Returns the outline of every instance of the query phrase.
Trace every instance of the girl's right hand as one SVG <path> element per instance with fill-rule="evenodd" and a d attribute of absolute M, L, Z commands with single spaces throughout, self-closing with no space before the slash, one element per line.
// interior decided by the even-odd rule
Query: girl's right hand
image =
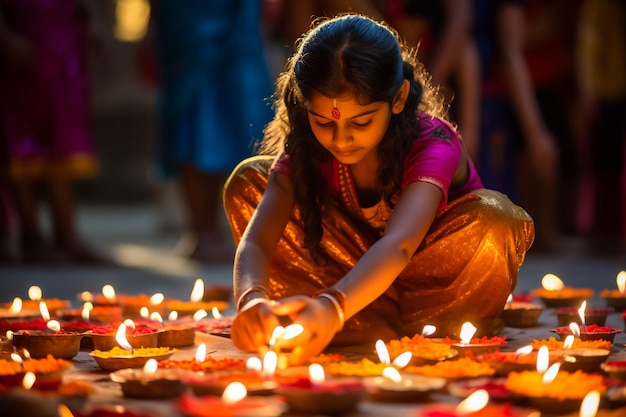
<path fill-rule="evenodd" d="M 234 318 L 231 329 L 231 338 L 236 347 L 241 350 L 247 352 L 259 352 L 263 346 L 267 346 L 274 330 L 280 323 L 277 316 L 272 312 L 271 305 L 271 301 L 260 298 L 252 300 L 245 305 Z"/>

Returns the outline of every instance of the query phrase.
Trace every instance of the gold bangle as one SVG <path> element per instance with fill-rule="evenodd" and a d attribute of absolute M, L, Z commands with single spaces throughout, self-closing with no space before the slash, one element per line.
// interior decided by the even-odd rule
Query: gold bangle
<path fill-rule="evenodd" d="M 328 299 L 332 303 L 336 310 L 340 325 L 339 330 L 343 329 L 345 321 L 345 295 L 340 291 L 335 289 L 329 288 L 330 289 L 321 290 L 315 294 L 315 298 L 324 298 Z"/>
<path fill-rule="evenodd" d="M 269 290 L 263 286 L 259 285 L 254 285 L 243 292 L 238 299 L 237 304 L 237 311 L 240 311 L 243 306 L 246 297 L 250 294 L 255 292 L 261 294 L 266 299 L 270 299 L 271 295 Z"/>

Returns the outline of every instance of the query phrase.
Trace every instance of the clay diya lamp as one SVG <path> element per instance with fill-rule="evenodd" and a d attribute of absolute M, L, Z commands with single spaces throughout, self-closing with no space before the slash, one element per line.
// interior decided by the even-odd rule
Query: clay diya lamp
<path fill-rule="evenodd" d="M 333 415 L 349 412 L 357 409 L 359 404 L 366 394 L 365 386 L 362 380 L 358 378 L 344 378 L 326 379 L 323 367 L 319 364 L 310 364 L 309 369 L 309 376 L 286 383 L 280 383 L 275 392 L 284 398 L 291 411 L 296 412 Z"/>
<path fill-rule="evenodd" d="M 196 327 L 196 322 L 186 317 L 182 319 L 172 319 L 176 316 L 171 316 L 170 319 L 164 322 L 161 316 L 156 312 L 151 314 L 151 321 L 158 324 L 162 328 L 162 332 L 159 332 L 157 342 L 157 346 L 162 347 L 182 347 L 193 346 L 195 343 Z"/>
<path fill-rule="evenodd" d="M 233 382 L 226 387 L 222 396 L 207 396 L 199 397 L 184 393 L 179 396 L 177 407 L 185 416 L 192 417 L 206 417 L 209 409 L 211 415 L 223 417 L 247 417 L 251 416 L 266 417 L 270 416 L 274 417 L 282 414 L 286 407 L 284 402 L 281 398 L 273 396 L 266 397 L 262 396 L 248 396 L 245 386 L 241 383 L 237 382 Z"/>
<path fill-rule="evenodd" d="M 571 323 L 574 322 L 580 325 L 584 323 L 588 325 L 593 325 L 604 326 L 608 315 L 614 312 L 613 307 L 585 307 L 583 301 L 583 305 L 579 308 L 573 307 L 564 307 L 554 310 L 552 314 L 557 316 L 559 326 L 567 326 Z"/>
<path fill-rule="evenodd" d="M 17 353 L 12 353 L 9 359 L 0 359 L 0 386 L 13 387 L 19 387 L 23 385 L 25 376 L 29 373 L 34 374 L 35 378 L 34 383 L 30 386 L 35 389 L 44 391 L 57 390 L 62 382 L 63 375 L 66 370 L 70 369 L 74 366 L 70 361 L 49 356 L 40 359 L 32 358 L 25 359 Z"/>
<path fill-rule="evenodd" d="M 23 319 L 35 318 L 39 316 L 39 309 L 32 309 L 28 310 L 23 308 L 23 300 L 19 297 L 15 297 L 11 303 L 5 303 L 0 305 L 0 319 L 10 320 L 15 319 Z"/>
<path fill-rule="evenodd" d="M 131 295 L 125 294 L 121 294 L 117 297 L 122 309 L 122 316 L 125 318 L 129 318 L 134 319 L 142 317 L 147 317 L 154 312 L 159 313 L 162 317 L 165 313 L 166 309 L 166 303 L 164 295 L 161 293 L 156 293 L 151 296 L 144 294 Z"/>
<path fill-rule="evenodd" d="M 554 274 L 546 274 L 542 279 L 542 288 L 535 289 L 531 291 L 531 295 L 540 298 L 546 307 L 553 308 L 579 306 L 587 299 L 592 298 L 594 294 L 594 290 L 589 288 L 575 288 L 567 286 Z"/>
<path fill-rule="evenodd" d="M 152 358 L 147 360 L 142 369 L 132 368 L 126 368 L 115 371 L 110 374 L 111 380 L 120 384 L 124 396 L 134 398 L 163 398 L 176 397 L 182 393 L 186 388 L 181 380 L 186 371 L 178 369 L 162 369 L 158 368 L 158 361 Z"/>
<path fill-rule="evenodd" d="M 543 305 L 532 303 L 532 298 L 526 295 L 525 293 L 523 297 L 518 296 L 517 299 L 512 293 L 508 298 L 500 317 L 504 322 L 506 326 L 516 328 L 523 328 L 532 327 L 537 324 L 543 310 Z"/>
<path fill-rule="evenodd" d="M 442 389 L 447 383 L 446 379 L 407 374 L 402 374 L 394 367 L 387 367 L 382 371 L 382 376 L 368 377 L 364 378 L 364 382 L 369 400 L 381 402 L 411 402 L 427 400 L 431 394 Z"/>
<path fill-rule="evenodd" d="M 580 371 L 572 372 L 560 371 L 558 363 L 552 365 L 543 373 L 535 371 L 512 372 L 507 376 L 505 387 L 514 395 L 528 402 L 530 406 L 539 410 L 543 413 L 561 415 L 570 413 L 583 409 L 588 409 L 587 405 L 583 406 L 583 400 L 588 403 L 595 402 L 595 411 L 599 402 L 599 396 L 606 390 L 602 375 L 598 373 L 587 373 Z M 597 402 L 588 400 L 588 396 L 591 392 L 594 398 L 597 394 Z M 584 415 L 595 416 L 595 412 L 591 414 L 580 414 Z"/>
<path fill-rule="evenodd" d="M 130 345 L 135 348 L 153 348 L 158 346 L 158 336 L 162 329 L 151 325 L 135 325 L 132 320 L 127 320 L 123 323 L 125 330 L 125 335 Z M 89 336 L 93 343 L 94 350 L 99 350 L 103 351 L 110 350 L 119 345 L 116 338 L 119 328 L 110 325 L 98 326 L 93 328 Z"/>
<path fill-rule="evenodd" d="M 621 381 L 626 381 L 626 360 L 610 360 L 603 363 L 601 367 L 604 373 L 608 375 L 611 379 Z"/>
<path fill-rule="evenodd" d="M 433 364 L 440 361 L 451 359 L 458 355 L 458 351 L 451 348 L 450 344 L 441 343 L 442 339 L 427 337 L 435 332 L 434 326 L 426 325 L 421 334 L 417 334 L 409 338 L 406 336 L 399 339 L 393 339 L 387 342 L 386 345 L 389 355 L 397 357 L 405 352 L 410 352 L 412 356 L 409 364 L 413 366 L 417 366 L 429 364 Z"/>
<path fill-rule="evenodd" d="M 63 310 L 59 314 L 60 318 L 67 321 L 80 321 L 82 320 L 94 324 L 99 324 L 118 323 L 122 321 L 122 311 L 120 306 L 116 304 L 106 305 L 94 305 L 92 301 L 93 297 L 87 292 L 80 295 L 83 297 L 83 304 L 80 308 Z"/>
<path fill-rule="evenodd" d="M 601 293 L 601 297 L 606 300 L 608 306 L 620 312 L 626 310 L 626 271 L 622 270 L 617 275 L 616 279 L 617 289 L 604 289 Z"/>
<path fill-rule="evenodd" d="M 535 369 L 538 357 L 538 352 L 533 350 L 532 346 L 528 345 L 518 349 L 514 352 L 502 352 L 498 351 L 483 355 L 479 358 L 481 362 L 485 362 L 496 371 L 496 375 L 501 376 L 505 376 L 512 372 L 531 371 Z M 562 357 L 558 354 L 549 352 L 548 355 L 549 364 L 555 363 Z"/>
<path fill-rule="evenodd" d="M 159 362 L 159 367 L 181 369 L 190 371 L 201 374 L 208 373 L 212 373 L 216 371 L 231 371 L 233 370 L 246 371 L 246 363 L 243 359 L 225 358 L 214 358 L 207 355 L 206 343 L 200 343 L 196 350 L 195 359 L 191 359 L 179 360 L 169 359 Z"/>
<path fill-rule="evenodd" d="M 223 300 L 211 300 L 205 301 L 204 299 L 205 291 L 203 279 L 197 279 L 194 284 L 188 301 L 182 300 L 171 300 L 167 302 L 167 309 L 171 311 L 176 311 L 181 316 L 190 316 L 201 310 L 208 311 L 215 309 L 218 311 L 222 311 L 228 308 L 228 302 Z"/>
<path fill-rule="evenodd" d="M 83 337 L 82 333 L 61 330 L 59 322 L 55 320 L 49 320 L 47 330 L 21 330 L 12 334 L 12 343 L 15 348 L 20 349 L 26 349 L 32 358 L 44 358 L 51 354 L 54 358 L 71 359 L 77 355 L 80 349 L 81 341 Z"/>
<path fill-rule="evenodd" d="M 41 311 L 41 307 L 42 303 L 45 304 L 45 308 L 53 315 L 55 315 L 62 310 L 70 307 L 70 302 L 66 300 L 62 300 L 57 298 L 43 298 L 41 288 L 37 286 L 31 286 L 28 290 L 29 300 L 21 300 L 21 308 L 25 311 L 33 312 L 34 311 Z M 0 308 L 7 309 L 11 309 L 16 300 L 14 299 L 12 303 L 7 303 L 0 306 Z"/>
<path fill-rule="evenodd" d="M 149 359 L 154 359 L 157 361 L 165 360 L 172 356 L 177 350 L 172 348 L 143 348 L 134 348 L 127 339 L 126 334 L 126 326 L 122 323 L 118 329 L 116 335 L 116 343 L 120 346 L 116 346 L 109 350 L 94 350 L 90 354 L 101 368 L 105 370 L 113 371 L 126 368 L 140 368 L 144 366 Z"/>
<path fill-rule="evenodd" d="M 460 334 L 461 341 L 454 340 L 447 337 L 443 339 L 444 343 L 450 344 L 453 349 L 458 351 L 460 356 L 465 356 L 468 352 L 475 356 L 490 353 L 496 351 L 501 347 L 506 344 L 506 338 L 497 336 L 491 337 L 483 336 L 485 337 L 477 338 L 473 337 L 477 329 L 469 322 L 465 322 L 462 326 Z"/>
<path fill-rule="evenodd" d="M 587 325 L 580 326 L 575 323 L 569 323 L 571 325 L 558 327 L 550 331 L 556 333 L 563 341 L 569 335 L 573 335 L 584 341 L 591 341 L 604 340 L 613 343 L 616 335 L 622 332 L 622 329 L 614 328 L 609 326 Z"/>
<path fill-rule="evenodd" d="M 223 394 L 227 386 L 234 382 L 239 382 L 245 386 L 249 396 L 264 396 L 273 394 L 278 385 L 275 379 L 269 379 L 261 373 L 255 371 L 243 369 L 236 370 L 216 371 L 207 374 L 199 373 L 186 376 L 183 382 L 197 396 L 208 396 L 206 395 L 220 396 Z"/>
<path fill-rule="evenodd" d="M 476 389 L 457 405 L 449 404 L 432 404 L 426 406 L 415 415 L 418 417 L 465 417 L 469 416 L 476 417 L 500 417 L 504 416 L 517 417 L 529 417 L 528 411 L 514 409 L 509 405 L 489 404 L 490 397 L 489 393 L 484 389 Z"/>

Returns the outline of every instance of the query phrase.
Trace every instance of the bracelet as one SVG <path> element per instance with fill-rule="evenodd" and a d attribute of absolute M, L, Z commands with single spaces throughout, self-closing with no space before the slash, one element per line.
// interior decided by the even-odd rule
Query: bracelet
<path fill-rule="evenodd" d="M 323 298 L 328 299 L 332 303 L 336 310 L 340 325 L 340 331 L 343 327 L 345 322 L 345 294 L 337 289 L 329 288 L 320 291 L 315 294 L 315 298 Z"/>
<path fill-rule="evenodd" d="M 266 299 L 270 299 L 271 297 L 270 291 L 265 287 L 261 285 L 254 285 L 242 293 L 237 302 L 237 311 L 240 311 L 244 305 L 245 298 L 250 294 L 255 292 L 261 294 Z"/>

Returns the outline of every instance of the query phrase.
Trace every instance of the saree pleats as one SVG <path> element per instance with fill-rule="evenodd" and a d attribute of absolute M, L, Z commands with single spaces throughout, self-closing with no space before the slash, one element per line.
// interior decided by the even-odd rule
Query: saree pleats
<path fill-rule="evenodd" d="M 361 312 L 346 322 L 344 332 L 376 330 L 376 325 L 382 320 L 399 335 L 413 335 L 421 332 L 426 324 L 437 325 L 437 335 L 457 336 L 463 322 L 470 321 L 479 328 L 479 334 L 494 334 L 500 330 L 498 318 L 517 281 L 517 273 L 534 238 L 534 228 L 532 220 L 524 210 L 513 204 L 505 195 L 489 190 L 478 190 L 452 202 L 438 213 L 429 232 L 405 269 L 386 292 Z M 317 265 L 302 246 L 304 233 L 296 208 L 279 243 L 270 267 L 269 288 L 275 299 L 298 294 L 312 295 L 318 290 L 333 285 L 351 269 L 362 255 L 381 236 L 365 221 L 337 205 L 329 208 L 330 212 L 323 220 L 324 235 L 321 243 L 330 259 L 325 265 Z M 259 156 L 245 160 L 233 171 L 224 188 L 224 204 L 235 242 L 238 243 L 260 200 L 267 184 L 272 158 Z"/>

